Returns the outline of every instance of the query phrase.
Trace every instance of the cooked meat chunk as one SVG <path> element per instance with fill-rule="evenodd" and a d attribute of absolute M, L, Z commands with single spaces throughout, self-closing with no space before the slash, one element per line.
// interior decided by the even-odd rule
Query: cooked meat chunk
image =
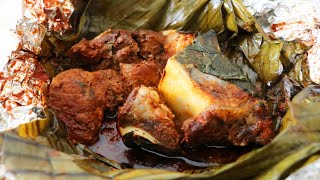
<path fill-rule="evenodd" d="M 175 128 L 173 120 L 174 119 L 174 115 L 169 108 L 165 105 L 163 100 L 156 90 L 156 89 L 143 86 L 133 89 L 125 104 L 120 108 L 118 118 L 118 125 L 119 131 L 125 143 L 130 146 L 130 143 L 133 141 L 137 144 L 146 148 L 150 148 L 154 147 L 153 149 L 158 151 L 165 152 L 171 152 L 179 149 L 179 135 Z"/>
<path fill-rule="evenodd" d="M 120 64 L 120 71 L 125 80 L 127 86 L 131 88 L 132 89 L 135 87 L 139 87 L 142 85 L 147 86 L 151 86 L 156 87 L 158 84 L 160 80 L 162 71 L 162 67 L 158 62 L 154 61 L 142 61 L 142 62 L 135 64 Z"/>
<path fill-rule="evenodd" d="M 164 66 L 168 58 L 173 55 L 178 51 L 191 44 L 196 34 L 186 34 L 171 30 L 171 31 L 158 32 L 147 30 L 138 30 L 133 32 L 122 30 L 108 30 L 91 40 L 82 39 L 81 41 L 73 46 L 70 51 L 71 62 L 76 66 L 86 68 L 90 70 L 100 70 L 112 68 L 112 69 L 119 70 L 119 64 L 122 63 L 128 64 L 129 63 L 138 63 L 145 60 L 155 60 Z"/>
<path fill-rule="evenodd" d="M 133 40 L 132 33 L 128 31 L 119 31 L 119 33 L 115 42 L 112 48 L 115 53 L 114 52 L 113 59 L 114 63 L 118 64 L 121 63 L 128 63 L 139 62 L 140 60 L 139 56 L 138 58 L 139 47 L 138 43 L 137 43 L 134 38 Z"/>
<path fill-rule="evenodd" d="M 162 56 L 162 55 L 164 52 L 164 46 L 165 38 L 161 33 L 153 31 L 147 30 L 138 30 L 132 33 L 134 38 L 138 42 L 140 50 L 139 53 L 140 57 L 145 60 L 151 59 L 152 60 L 154 59 L 161 60 Z"/>
<path fill-rule="evenodd" d="M 196 146 L 202 144 L 211 144 L 244 146 L 250 143 L 265 144 L 269 142 L 273 136 L 273 126 L 272 121 L 268 113 L 266 102 L 260 99 L 253 97 L 235 85 L 211 75 L 203 73 L 193 64 L 183 64 L 173 57 L 167 63 L 164 74 L 159 85 L 159 90 L 162 94 L 168 105 L 173 111 L 176 116 L 175 123 L 177 127 L 181 129 L 181 133 L 184 135 L 183 142 L 191 146 Z"/>
<path fill-rule="evenodd" d="M 122 78 L 115 70 L 103 70 L 94 72 L 90 72 L 79 69 L 70 69 L 59 74 L 53 79 L 49 89 L 48 107 L 52 109 L 55 113 L 57 118 L 65 123 L 68 133 L 69 138 L 74 141 L 89 145 L 93 144 L 97 141 L 104 114 L 104 110 L 114 111 L 119 105 L 125 101 L 126 94 L 127 94 L 122 82 Z"/>
<path fill-rule="evenodd" d="M 167 55 L 167 58 L 169 58 L 177 53 L 182 50 L 189 45 L 192 44 L 194 39 L 195 39 L 196 35 L 195 33 L 188 33 L 178 32 L 175 30 L 167 30 L 162 32 L 162 33 L 165 37 L 165 39 L 164 48 Z"/>
<path fill-rule="evenodd" d="M 48 106 L 56 112 L 58 118 L 64 122 L 67 126 L 70 139 L 87 144 L 93 144 L 97 139 L 99 130 L 103 116 L 103 111 L 108 110 L 112 111 L 124 101 L 127 94 L 134 88 L 142 85 L 149 86 L 157 86 L 160 80 L 162 71 L 168 58 L 168 53 L 172 54 L 192 42 L 194 35 L 182 34 L 176 31 L 170 31 L 170 40 L 166 40 L 166 36 L 161 33 L 147 30 L 128 31 L 124 30 L 108 30 L 91 40 L 83 39 L 70 49 L 70 57 L 73 67 L 79 67 L 91 71 L 97 71 L 92 73 L 79 69 L 69 70 L 62 73 L 55 77 L 50 87 Z M 169 45 L 169 43 L 176 43 L 175 38 L 180 42 L 180 46 Z M 98 71 L 106 69 L 113 69 L 115 70 Z M 180 41 L 188 39 L 185 43 Z M 116 72 L 120 70 L 121 76 Z"/>
<path fill-rule="evenodd" d="M 265 144 L 269 142 L 273 136 L 272 127 L 272 121 L 263 119 L 262 115 L 258 116 L 257 120 L 257 114 L 253 114 L 257 109 L 250 110 L 246 108 L 234 107 L 217 107 L 213 105 L 206 109 L 201 113 L 197 116 L 195 116 L 185 121 L 184 121 L 182 129 L 184 133 L 184 142 L 191 146 L 196 146 L 200 144 L 215 145 L 229 145 L 244 146 L 252 142 L 260 144 Z M 264 104 L 262 107 L 255 107 L 263 109 Z"/>
<path fill-rule="evenodd" d="M 132 33 L 128 31 L 120 30 L 109 30 L 104 32 L 92 40 L 89 41 L 83 38 L 78 44 L 74 45 L 71 49 L 71 59 L 73 64 L 77 64 L 81 66 L 86 66 L 90 65 L 92 70 L 101 70 L 111 68 L 117 69 L 120 62 L 121 63 L 129 63 L 140 62 L 140 58 L 138 56 L 139 49 L 138 44 L 132 37 Z"/>
<path fill-rule="evenodd" d="M 82 66 L 95 65 L 100 63 L 101 59 L 105 59 L 109 64 L 110 67 L 112 63 L 112 54 L 112 49 L 119 34 L 119 31 L 110 30 L 101 34 L 97 37 L 92 40 L 83 39 L 78 43 L 73 46 L 70 50 L 70 53 L 72 64 Z"/>

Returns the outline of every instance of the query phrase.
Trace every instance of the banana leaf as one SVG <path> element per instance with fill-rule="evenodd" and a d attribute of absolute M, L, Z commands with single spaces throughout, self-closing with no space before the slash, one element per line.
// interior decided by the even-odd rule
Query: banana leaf
<path fill-rule="evenodd" d="M 240 67 L 233 61 L 227 58 L 220 50 L 216 33 L 212 31 L 206 32 L 208 33 L 201 34 L 195 39 L 193 44 L 185 48 L 185 49 L 175 56 L 178 61 L 183 64 L 193 64 L 197 66 L 201 72 L 212 75 L 231 82 L 237 85 L 241 88 L 247 91 L 252 94 L 256 94 L 255 88 L 250 80 Z"/>
<path fill-rule="evenodd" d="M 271 41 L 261 28 L 254 17 L 247 10 L 240 0 L 201 0 L 197 1 L 189 0 L 172 0 L 168 1 L 164 0 L 154 1 L 150 0 L 144 1 L 136 0 L 132 1 L 98 0 L 90 0 L 86 6 L 80 6 L 84 9 L 76 12 L 84 12 L 77 14 L 79 22 L 74 34 L 57 37 L 61 40 L 69 42 L 77 39 L 77 37 L 93 38 L 108 29 L 123 29 L 127 30 L 148 29 L 160 31 L 170 29 L 198 32 L 206 32 L 213 29 L 217 34 L 219 41 L 227 41 L 237 36 L 242 31 L 249 33 L 248 40 L 239 43 L 241 49 L 247 57 L 253 68 L 258 74 L 262 82 L 266 84 L 275 82 L 279 77 L 283 70 L 280 58 L 280 53 L 283 43 L 280 41 Z M 49 39 L 50 43 L 56 46 L 58 40 Z M 251 39 L 258 42 L 258 46 L 256 43 L 250 44 Z M 252 54 L 248 54 L 250 50 Z"/>
<path fill-rule="evenodd" d="M 152 170 L 148 169 L 128 169 L 116 170 L 109 166 L 104 165 L 93 160 L 77 160 L 77 158 L 59 152 L 29 140 L 26 140 L 11 134 L 9 132 L 5 133 L 0 136 L 2 151 L 1 159 L 8 172 L 16 174 L 17 173 L 26 177 L 34 177 L 37 173 L 43 177 L 57 177 L 61 176 L 81 178 L 81 177 L 92 178 L 94 173 L 100 177 L 119 179 L 175 179 L 179 178 L 188 179 L 236 179 L 251 178 L 255 177 L 264 179 L 268 179 L 272 178 L 277 179 L 288 176 L 299 164 L 303 164 L 308 158 L 320 152 L 320 121 L 320 102 L 309 102 L 307 103 L 291 103 L 290 110 L 293 119 L 298 123 L 294 126 L 289 126 L 280 133 L 272 142 L 265 146 L 249 153 L 238 159 L 236 162 L 226 165 L 220 169 L 207 170 L 205 174 L 188 174 L 156 169 Z M 310 93 L 306 98 L 315 97 L 314 93 Z M 24 163 L 17 163 L 17 158 Z M 64 167 L 68 166 L 67 171 Z M 319 95 L 315 95 L 318 99 Z"/>
<path fill-rule="evenodd" d="M 44 52 L 48 57 L 48 51 L 53 51 L 50 56 L 55 56 L 55 54 L 66 54 L 69 47 L 82 38 L 93 38 L 108 29 L 123 29 L 127 30 L 148 29 L 159 31 L 170 29 L 198 32 L 206 32 L 213 29 L 218 35 L 219 42 L 226 42 L 231 40 L 236 37 L 237 41 L 237 45 L 245 55 L 252 68 L 258 75 L 261 82 L 268 85 L 276 82 L 281 78 L 281 74 L 292 64 L 296 64 L 297 60 L 304 54 L 309 47 L 306 47 L 300 43 L 292 42 L 287 43 L 280 40 L 276 41 L 271 41 L 256 21 L 256 20 L 247 10 L 240 0 L 201 0 L 197 1 L 189 0 L 160 0 L 156 1 L 150 0 L 117 1 L 113 0 L 91 0 L 87 1 L 75 1 L 76 6 L 75 11 L 71 19 L 74 31 L 70 34 L 55 34 L 55 37 L 45 37 L 43 44 L 47 48 L 42 48 Z M 58 62 L 62 69 L 72 68 L 68 62 L 68 56 L 63 56 L 65 60 Z M 301 75 L 298 71 L 306 71 L 296 67 L 289 76 L 296 77 L 301 79 Z M 51 65 L 46 60 L 42 60 L 46 66 Z M 242 36 L 237 36 L 240 32 Z M 308 80 L 306 85 L 310 84 Z"/>
<path fill-rule="evenodd" d="M 206 32 L 209 30 L 213 30 L 219 34 L 227 30 L 237 34 L 241 30 L 254 33 L 258 32 L 268 39 L 265 33 L 264 33 L 254 17 L 247 10 L 240 0 L 200 0 L 196 1 L 190 0 L 159 0 L 155 1 L 151 0 L 134 0 L 130 1 L 120 0 L 89 0 L 85 6 L 83 1 L 75 1 L 76 7 L 76 12 L 71 20 L 74 28 L 74 33 L 62 36 L 58 36 L 59 39 L 71 41 L 81 33 L 81 37 L 93 38 L 109 28 L 116 29 L 134 30 L 139 29 L 149 29 L 159 31 L 169 29 L 175 29 L 189 31 Z"/>
<path fill-rule="evenodd" d="M 317 85 L 311 85 L 305 88 L 298 94 L 292 99 L 291 106 L 294 104 L 299 104 L 320 102 L 320 87 Z M 294 118 L 292 118 L 292 112 L 290 111 L 288 111 L 282 120 L 281 126 L 280 127 L 280 131 L 281 131 L 289 127 L 297 124 L 298 123 L 296 119 Z"/>
<path fill-rule="evenodd" d="M 258 75 L 263 83 L 268 84 L 272 83 L 278 80 L 283 70 L 280 58 L 280 52 L 282 48 L 282 41 L 271 41 L 261 28 L 254 17 L 247 10 L 240 0 L 201 0 L 197 1 L 189 0 L 161 0 L 157 1 L 149 0 L 144 1 L 138 0 L 131 1 L 99 0 L 89 0 L 86 6 L 82 5 L 74 16 L 73 21 L 78 20 L 78 23 L 74 23 L 76 27 L 73 34 L 69 34 L 61 36 L 57 35 L 58 41 L 53 37 L 44 39 L 54 46 L 54 54 L 63 54 L 63 50 L 67 50 L 70 42 L 75 42 L 81 38 L 91 38 L 95 37 L 107 29 L 123 29 L 127 30 L 148 29 L 159 31 L 170 29 L 198 32 L 206 32 L 213 29 L 217 34 L 219 41 L 227 42 L 235 37 L 240 33 L 247 32 L 249 40 L 243 42 L 239 42 L 241 49 L 247 57 L 253 69 Z M 256 45 L 249 42 L 251 38 L 255 40 L 255 36 L 260 40 L 260 44 Z M 254 58 L 250 59 L 253 55 L 247 56 L 249 51 L 256 52 Z M 59 46 L 60 41 L 69 42 L 63 47 Z M 250 44 L 245 45 L 246 42 Z"/>
<path fill-rule="evenodd" d="M 303 58 L 304 54 L 311 48 L 299 42 L 292 41 L 294 42 L 284 42 L 280 59 L 281 59 L 282 64 L 286 67 L 284 68 L 290 68 L 290 66 L 296 64 L 296 63 L 299 59 Z"/>
<path fill-rule="evenodd" d="M 304 55 L 297 59 L 297 61 L 287 74 L 288 74 L 289 78 L 290 77 L 299 83 L 300 85 L 305 87 L 311 84 L 313 84 L 310 78 L 309 70 L 306 57 L 305 55 Z"/>
<path fill-rule="evenodd" d="M 81 161 L 85 159 L 82 157 L 73 157 L 64 153 L 54 150 L 48 147 L 26 139 L 23 139 L 11 132 L 7 132 L 0 134 L 1 152 L 2 153 L 1 160 L 1 164 L 5 166 L 5 171 L 4 177 L 10 178 L 10 177 L 14 176 L 18 179 L 50 179 L 54 178 L 61 179 L 102 179 L 101 177 L 88 173 L 77 165 L 74 161 L 75 160 Z M 92 162 L 93 164 L 98 162 Z M 112 168 L 108 168 L 109 171 Z"/>
<path fill-rule="evenodd" d="M 280 59 L 282 47 L 283 47 L 283 41 L 269 41 L 265 39 L 258 33 L 254 34 L 240 37 L 238 41 L 241 49 L 252 66 L 255 71 L 258 75 L 263 83 L 270 85 L 278 80 L 284 69 L 284 68 Z"/>
<path fill-rule="evenodd" d="M 73 33 L 64 35 L 56 34 L 45 37 L 42 46 L 41 61 L 52 78 L 59 72 L 69 68 L 67 53 L 68 48 L 82 38 L 92 38 L 109 28 L 130 30 L 143 29 L 150 29 L 159 31 L 169 29 L 176 29 L 186 31 L 206 32 L 212 30 L 217 33 L 208 32 L 209 37 L 203 36 L 198 39 L 195 46 L 189 46 L 185 52 L 192 55 L 188 60 L 197 59 L 203 61 L 199 66 L 202 71 L 230 81 L 247 90 L 253 88 L 252 83 L 260 80 L 264 83 L 271 85 L 277 82 L 281 77 L 286 68 L 295 67 L 287 74 L 294 79 L 302 82 L 305 87 L 309 84 L 304 75 L 306 68 L 302 66 L 302 59 L 305 48 L 279 41 L 270 40 L 240 0 L 156 0 L 134 0 L 130 1 L 118 0 L 91 0 L 87 1 L 74 1 L 77 5 L 71 19 L 73 27 Z M 183 173 L 157 169 L 127 169 L 123 165 L 103 157 L 93 152 L 88 148 L 81 145 L 74 146 L 67 138 L 65 128 L 58 121 L 51 119 L 53 126 L 46 131 L 36 123 L 32 126 L 40 130 L 34 140 L 28 140 L 17 136 L 13 133 L 7 132 L 0 135 L 1 161 L 8 172 L 24 179 L 44 178 L 71 179 L 175 179 L 244 179 L 248 178 L 273 179 L 284 178 L 299 168 L 311 157 L 315 157 L 320 151 L 320 121 L 320 103 L 314 100 L 319 98 L 319 94 L 314 92 L 315 87 L 309 86 L 295 97 L 290 104 L 288 112 L 283 121 L 295 122 L 282 127 L 281 131 L 272 142 L 243 156 L 233 163 L 223 166 L 219 169 L 212 167 L 199 174 Z M 241 48 L 232 54 L 230 45 Z M 206 39 L 214 36 L 214 42 Z M 32 132 L 30 136 L 26 133 L 27 137 L 35 137 Z M 27 132 L 28 126 L 20 132 Z M 59 67 L 53 66 L 58 61 Z"/>
<path fill-rule="evenodd" d="M 280 78 L 282 73 L 292 69 L 289 76 L 299 82 L 305 81 L 301 79 L 302 76 L 300 71 L 305 71 L 306 67 L 301 68 L 301 63 L 304 56 L 307 51 L 310 47 L 308 47 L 298 42 L 286 42 L 281 40 L 273 41 L 268 40 L 259 33 L 255 33 L 251 34 L 247 34 L 237 37 L 237 42 L 241 50 L 254 69 L 258 74 L 262 82 L 269 85 L 275 82 Z M 311 83 L 307 83 L 303 84 L 306 86 Z M 303 76 L 308 77 L 308 74 Z M 293 69 L 292 66 L 296 66 Z"/>

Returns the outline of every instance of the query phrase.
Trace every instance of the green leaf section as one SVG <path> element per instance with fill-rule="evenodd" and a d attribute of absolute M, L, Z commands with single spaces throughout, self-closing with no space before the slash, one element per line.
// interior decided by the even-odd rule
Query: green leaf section
<path fill-rule="evenodd" d="M 295 106 L 299 105 L 300 104 L 313 103 L 320 102 L 320 86 L 316 85 L 310 85 L 302 90 L 302 91 L 293 98 L 291 103 L 289 105 L 291 109 Z M 280 131 L 281 131 L 287 128 L 295 125 L 299 123 L 298 122 L 296 118 L 293 118 L 292 110 L 290 111 L 288 111 L 282 120 L 281 126 L 280 127 Z"/>
<path fill-rule="evenodd" d="M 54 150 L 29 140 L 23 139 L 8 132 L 0 135 L 0 143 L 2 150 L 1 162 L 5 165 L 8 171 L 14 174 L 19 174 L 29 178 L 37 176 L 41 177 L 91 178 L 98 178 L 102 177 L 116 179 L 175 179 L 179 178 L 188 179 L 243 179 L 247 178 L 268 179 L 281 179 L 286 177 L 292 172 L 300 167 L 307 160 L 320 152 L 320 100 L 319 86 L 313 86 L 306 89 L 296 96 L 301 103 L 296 103 L 295 99 L 290 105 L 291 118 L 295 120 L 297 125 L 288 126 L 282 131 L 278 135 L 271 143 L 259 149 L 253 151 L 239 158 L 236 162 L 226 165 L 220 169 L 215 169 L 207 171 L 206 174 L 188 174 L 155 169 L 129 169 L 115 170 L 115 168 L 95 160 L 77 156 L 71 156 Z M 96 177 L 91 174 L 97 175 Z"/>
<path fill-rule="evenodd" d="M 123 29 L 127 30 L 148 29 L 159 31 L 174 29 L 185 31 L 200 32 L 215 31 L 220 42 L 226 43 L 226 47 L 222 47 L 222 52 L 229 48 L 227 43 L 232 41 L 236 44 L 244 54 L 252 69 L 256 72 L 263 83 L 269 85 L 276 82 L 285 68 L 290 67 L 292 58 L 306 50 L 302 45 L 298 46 L 294 43 L 284 46 L 282 41 L 272 41 L 264 32 L 254 18 L 245 7 L 240 0 L 200 0 L 196 1 L 190 0 L 134 0 L 130 1 L 122 0 L 89 0 L 87 4 L 82 1 L 75 1 L 80 5 L 76 7 L 76 13 L 73 14 L 74 33 L 64 35 L 56 34 L 56 39 L 52 37 L 46 37 L 43 44 L 44 48 L 42 54 L 48 55 L 48 51 L 53 51 L 51 55 L 60 54 L 67 54 L 68 47 L 82 38 L 93 38 L 108 29 Z M 294 70 L 291 76 L 300 76 Z M 50 63 L 45 64 L 50 66 Z"/>
<path fill-rule="evenodd" d="M 205 32 L 213 30 L 217 33 L 219 40 L 228 41 L 241 34 L 239 43 L 242 52 L 243 52 L 263 83 L 268 84 L 272 83 L 278 80 L 283 70 L 283 67 L 280 59 L 282 46 L 282 41 L 271 41 L 261 28 L 254 17 L 247 10 L 240 0 L 200 0 L 196 1 L 190 0 L 160 0 L 156 1 L 150 0 L 135 0 L 131 1 L 121 0 L 90 0 L 83 11 L 83 14 L 78 14 L 79 23 L 76 34 L 64 36 L 58 36 L 61 40 L 70 42 L 78 37 L 93 38 L 108 29 L 124 29 L 128 30 L 149 29 L 160 31 L 170 29 L 198 32 Z M 249 34 L 243 39 L 243 31 Z"/>
<path fill-rule="evenodd" d="M 181 54 L 180 61 L 187 63 L 197 64 L 201 71 L 230 81 L 245 89 L 252 85 L 242 67 L 252 68 L 264 84 L 272 84 L 278 81 L 285 70 L 292 68 L 288 75 L 306 87 L 309 83 L 308 78 L 308 71 L 302 54 L 308 49 L 295 44 L 270 40 L 240 0 L 146 0 L 89 0 L 87 4 L 82 1 L 74 1 L 80 4 L 73 16 L 75 33 L 61 36 L 57 34 L 53 37 L 47 37 L 43 43 L 44 49 L 42 53 L 43 57 L 50 56 L 49 50 L 56 56 L 83 37 L 92 38 L 109 28 L 133 30 L 140 29 L 150 29 L 160 31 L 168 29 L 176 29 L 186 31 L 206 32 L 213 29 L 216 33 L 210 32 L 201 36 Z M 100 156 L 90 151 L 86 147 L 74 146 L 65 138 L 66 133 L 60 125 L 35 139 L 38 143 L 17 137 L 8 132 L 0 134 L 0 144 L 2 148 L 1 161 L 10 173 L 22 175 L 28 179 L 58 177 L 62 179 L 98 179 L 102 177 L 112 179 L 224 179 L 257 178 L 267 179 L 276 178 L 283 178 L 298 167 L 306 160 L 319 152 L 320 134 L 320 108 L 318 86 L 309 86 L 292 100 L 289 111 L 283 120 L 283 125 L 279 134 L 271 143 L 247 154 L 235 162 L 227 165 L 217 170 L 213 168 L 204 174 L 192 174 L 172 172 L 166 170 L 150 169 L 123 169 L 121 165 Z M 244 54 L 247 63 L 242 62 L 240 68 L 237 60 L 231 60 L 226 54 L 226 49 L 230 49 L 230 44 L 241 49 L 238 50 Z M 82 154 L 95 158 L 91 159 L 77 156 L 66 155 L 69 154 Z M 49 148 L 47 146 L 55 148 L 68 154 L 62 153 Z M 237 53 L 228 53 L 234 57 L 240 54 L 237 50 Z M 56 72 L 51 68 L 53 76 Z"/>
<path fill-rule="evenodd" d="M 1 162 L 4 166 L 7 174 L 15 175 L 17 179 L 84 179 L 82 180 L 88 179 L 99 180 L 103 178 L 87 172 L 78 166 L 74 161 L 76 159 L 81 162 L 84 158 L 79 156 L 75 157 L 66 154 L 52 149 L 47 146 L 39 144 L 33 141 L 28 140 L 17 136 L 10 132 L 7 132 L 0 134 L 1 158 Z M 98 162 L 94 161 L 93 164 Z M 111 168 L 107 169 L 110 170 Z"/>
<path fill-rule="evenodd" d="M 277 81 L 282 73 L 284 69 L 280 58 L 283 45 L 283 41 L 270 41 L 263 38 L 261 34 L 257 33 L 258 34 L 239 36 L 238 40 L 239 46 L 241 50 L 249 61 L 253 68 L 260 78 L 262 82 L 269 85 Z"/>
<path fill-rule="evenodd" d="M 197 66 L 201 72 L 212 75 L 231 82 L 236 84 L 236 85 L 252 94 L 255 94 L 255 88 L 250 81 L 250 80 L 245 74 L 241 68 L 234 62 L 227 58 L 220 50 L 218 42 L 216 33 L 212 31 L 208 32 L 200 35 L 195 39 L 193 44 L 187 47 L 182 51 L 175 55 L 176 59 L 183 64 L 192 64 Z"/>
<path fill-rule="evenodd" d="M 283 72 L 283 66 L 280 60 L 280 54 L 283 44 L 282 42 L 275 41 L 273 42 L 264 42 L 261 46 L 261 48 L 259 52 L 252 62 L 253 67 L 260 77 L 263 83 L 269 84 L 275 82 Z"/>
<path fill-rule="evenodd" d="M 134 0 L 130 1 L 122 0 L 90 0 L 86 8 L 83 12 L 83 14 L 76 14 L 82 18 L 74 18 L 76 19 L 80 19 L 77 32 L 82 32 L 83 36 L 88 37 L 94 37 L 107 29 L 124 29 L 128 30 L 145 29 L 159 30 L 174 29 L 190 31 L 205 32 L 213 30 L 219 34 L 227 30 L 231 31 L 236 35 L 240 30 L 244 30 L 248 32 L 260 32 L 265 37 L 267 37 L 256 22 L 256 20 L 247 10 L 240 0 L 200 0 L 196 1 L 190 0 L 159 0 L 155 1 L 151 0 Z M 84 17 L 86 17 L 86 25 L 84 25 Z"/>

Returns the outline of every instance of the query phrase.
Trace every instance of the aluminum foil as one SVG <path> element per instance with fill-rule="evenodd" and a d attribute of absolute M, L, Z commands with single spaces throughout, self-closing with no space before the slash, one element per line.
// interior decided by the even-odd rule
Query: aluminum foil
<path fill-rule="evenodd" d="M 310 73 L 310 78 L 315 84 L 320 84 L 320 14 L 320 8 L 318 8 L 320 4 L 320 0 L 285 0 L 287 1 L 279 0 L 262 0 L 258 1 L 254 0 L 242 0 L 252 14 L 256 17 L 258 21 L 263 27 L 266 32 L 273 35 L 277 38 L 281 38 L 285 40 L 290 41 L 297 40 L 307 45 L 312 47 L 308 52 L 307 63 L 309 67 Z"/>
<path fill-rule="evenodd" d="M 44 69 L 38 61 L 37 58 L 41 50 L 41 43 L 46 34 L 53 32 L 62 34 L 70 30 L 71 26 L 69 23 L 69 19 L 74 9 L 74 8 L 70 0 L 23 0 L 23 18 L 17 25 L 16 33 L 20 39 L 20 44 L 17 50 L 12 53 L 4 70 L 0 72 L 0 131 L 3 131 L 15 128 L 21 124 L 27 123 L 34 120 L 43 119 L 45 115 L 43 111 L 45 104 L 45 100 L 44 96 L 50 81 L 44 70 Z"/>
<path fill-rule="evenodd" d="M 320 166 L 320 159 L 319 159 L 314 162 L 300 169 L 296 172 L 291 174 L 291 175 L 286 178 L 286 180 L 300 180 L 304 179 L 311 180 L 318 180 L 320 176 L 320 170 L 319 172 Z"/>
<path fill-rule="evenodd" d="M 38 79 L 31 76 L 41 68 L 41 66 L 36 59 L 41 50 L 41 43 L 45 35 L 53 32 L 62 34 L 71 29 L 69 19 L 74 9 L 70 0 L 23 0 L 23 19 L 18 23 L 16 31 L 20 38 L 21 42 L 18 50 L 13 53 L 4 71 L 0 72 L 0 131 L 11 129 L 16 127 L 20 124 L 29 122 L 43 117 L 39 116 L 44 105 L 44 95 L 38 92 L 45 92 L 50 79 Z M 308 45 L 314 45 L 308 52 L 308 61 L 310 72 L 310 77 L 313 82 L 320 84 L 320 51 L 316 50 L 320 48 L 320 21 L 318 17 L 320 17 L 320 10 L 316 8 L 315 4 L 320 4 L 320 0 L 289 0 L 285 1 L 279 0 L 242 0 L 249 10 L 257 19 L 267 33 L 278 38 L 282 38 L 289 41 L 298 40 Z"/>
<path fill-rule="evenodd" d="M 5 130 L 14 128 L 23 123 L 27 123 L 31 121 L 44 118 L 42 111 L 44 103 L 44 99 L 43 97 L 49 83 L 49 79 L 45 72 L 43 67 L 39 63 L 35 56 L 27 52 L 20 51 L 12 54 L 11 59 L 6 68 L 4 72 L 2 72 L 0 80 L 0 88 L 1 86 L 0 97 L 1 102 L 0 111 L 0 129 Z"/>
<path fill-rule="evenodd" d="M 17 34 L 19 34 L 21 38 L 22 49 L 30 51 L 35 54 L 39 54 L 41 49 L 40 46 L 43 39 L 46 33 L 50 33 L 51 31 L 62 34 L 71 29 L 71 26 L 69 22 L 69 18 L 74 10 L 74 8 L 70 0 L 23 0 L 23 19 L 18 23 L 17 28 Z"/>
<path fill-rule="evenodd" d="M 21 124 L 30 122 L 38 119 L 42 119 L 44 115 L 43 110 L 45 103 L 44 95 L 50 82 L 37 58 L 41 50 L 40 46 L 45 35 L 52 32 L 63 34 L 70 29 L 69 19 L 74 9 L 70 0 L 23 0 L 23 19 L 18 23 L 16 32 L 20 37 L 20 47 L 11 56 L 5 69 L 0 72 L 0 131 L 12 129 Z M 320 84 L 320 11 L 317 7 L 320 3 L 320 0 L 259 0 L 242 0 L 249 10 L 257 19 L 267 33 L 276 38 L 282 38 L 289 41 L 296 40 L 300 41 L 309 46 L 313 46 L 308 52 L 308 57 L 307 59 L 310 70 L 310 77 L 313 82 Z M 290 176 L 289 179 L 306 179 L 314 172 L 319 170 L 319 160 L 314 163 L 305 167 Z"/>

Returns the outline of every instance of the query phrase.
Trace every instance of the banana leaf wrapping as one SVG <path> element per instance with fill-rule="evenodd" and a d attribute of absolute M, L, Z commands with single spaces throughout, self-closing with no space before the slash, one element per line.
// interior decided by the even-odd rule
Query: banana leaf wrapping
<path fill-rule="evenodd" d="M 311 53 L 311 58 L 307 57 L 306 52 L 312 52 L 317 45 L 316 40 L 306 42 L 299 39 L 274 40 L 273 36 L 282 37 L 278 30 L 272 35 L 266 33 L 266 26 L 263 22 L 264 16 L 257 16 L 258 20 L 250 13 L 245 5 L 239 0 L 200 0 L 196 1 L 188 0 L 134 0 L 130 1 L 118 0 L 63 1 L 50 4 L 51 1 L 38 1 L 31 2 L 26 1 L 26 11 L 37 17 L 25 16 L 18 28 L 21 38 L 21 46 L 13 53 L 4 73 L 0 75 L 1 95 L 1 114 L 0 118 L 2 122 L 15 121 L 6 124 L 0 130 L 16 129 L 9 132 L 3 132 L 0 137 L 1 151 L 1 176 L 8 178 L 13 177 L 20 179 L 51 178 L 64 179 L 226 179 L 246 179 L 250 178 L 263 179 L 277 179 L 301 177 L 301 172 L 308 172 L 308 166 L 311 170 L 319 163 L 320 143 L 320 103 L 320 87 L 314 84 L 319 83 L 316 69 L 309 69 L 311 63 L 317 59 L 316 53 Z M 51 78 L 61 71 L 72 67 L 65 53 L 68 48 L 82 38 L 92 38 L 109 28 L 130 30 L 143 29 L 150 29 L 158 31 L 173 29 L 185 31 L 205 32 L 212 30 L 216 32 L 220 46 L 218 58 L 228 60 L 226 69 L 231 67 L 236 69 L 237 75 L 229 80 L 241 87 L 251 87 L 246 89 L 254 95 L 275 89 L 274 99 L 279 99 L 292 87 L 286 83 L 276 86 L 283 81 L 288 82 L 285 78 L 289 78 L 304 89 L 297 94 L 284 100 L 287 107 L 287 112 L 283 119 L 279 121 L 279 133 L 272 142 L 260 148 L 247 153 L 234 162 L 224 165 L 220 168 L 214 167 L 192 173 L 188 172 L 176 172 L 158 169 L 130 169 L 117 162 L 113 161 L 93 152 L 87 147 L 81 145 L 73 146 L 66 137 L 66 131 L 62 124 L 55 120 L 49 110 L 44 107 L 46 98 L 45 94 Z M 218 73 L 205 67 L 201 70 L 228 80 L 228 72 L 222 70 Z M 33 99 L 33 101 L 20 101 L 19 92 L 25 97 Z M 17 93 L 13 87 L 18 83 L 21 90 Z M 58 61 L 58 65 L 52 63 L 52 59 L 65 59 Z M 250 1 L 244 1 L 251 11 Z M 261 84 L 261 88 L 253 87 L 256 83 Z M 28 34 L 32 29 L 37 33 L 32 35 Z M 210 53 L 210 48 L 201 50 Z M 23 65 L 24 69 L 16 67 Z"/>

